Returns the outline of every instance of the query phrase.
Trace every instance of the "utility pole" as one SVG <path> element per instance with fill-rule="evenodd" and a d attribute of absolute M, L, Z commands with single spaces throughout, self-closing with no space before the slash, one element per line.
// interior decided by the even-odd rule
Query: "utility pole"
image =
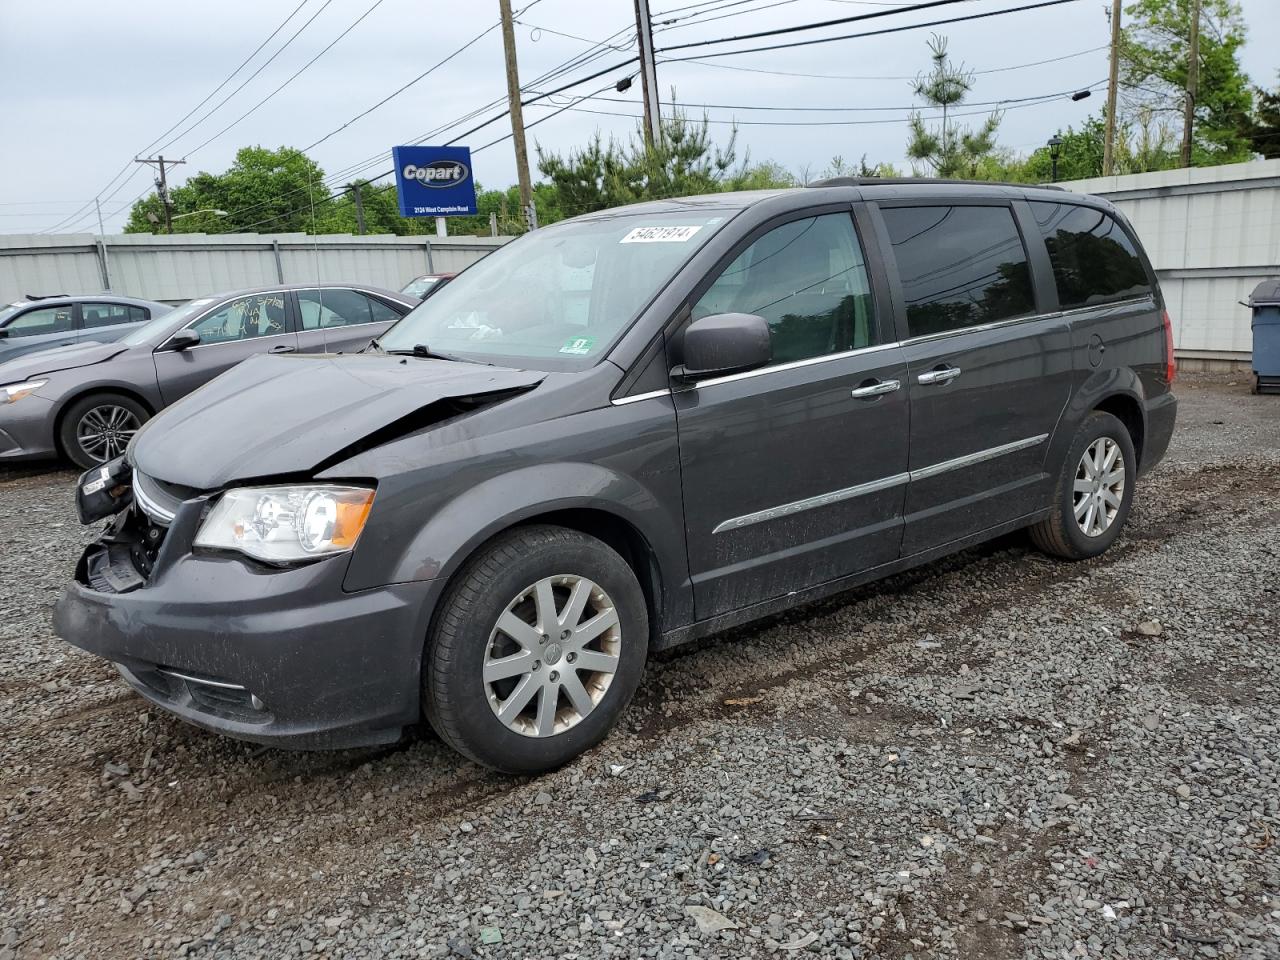
<path fill-rule="evenodd" d="M 512 13 L 510 0 L 499 0 L 507 79 L 510 117 L 514 144 L 521 208 L 527 225 L 530 219 L 529 212 L 533 203 L 525 136 Z"/>
<path fill-rule="evenodd" d="M 357 182 L 350 185 L 354 204 L 357 223 L 358 235 L 366 235 L 366 224 L 362 200 L 361 187 L 361 183 Z"/>
<path fill-rule="evenodd" d="M 1183 167 L 1190 167 L 1192 162 L 1192 140 L 1198 81 L 1198 61 L 1199 29 L 1201 9 L 1201 0 L 1192 0 L 1185 103 L 1184 108 L 1184 124 L 1181 151 L 1181 162 Z"/>
<path fill-rule="evenodd" d="M 185 160 L 167 160 L 161 155 L 156 158 L 135 158 L 135 162 L 147 164 L 158 167 L 159 175 L 156 181 L 157 189 L 163 205 L 166 234 L 172 234 L 172 210 L 167 185 L 166 166 L 171 166 L 185 164 Z"/>
<path fill-rule="evenodd" d="M 635 0 L 637 31 L 639 42 L 646 139 L 651 146 L 659 143 L 661 139 L 661 115 L 652 30 L 652 24 L 648 0 Z"/>
<path fill-rule="evenodd" d="M 1121 0 L 1113 0 L 1111 18 L 1110 68 L 1105 131 L 1103 169 L 1103 176 L 1112 176 L 1114 168 L 1114 146 L 1116 127 L 1119 58 L 1121 31 Z"/>

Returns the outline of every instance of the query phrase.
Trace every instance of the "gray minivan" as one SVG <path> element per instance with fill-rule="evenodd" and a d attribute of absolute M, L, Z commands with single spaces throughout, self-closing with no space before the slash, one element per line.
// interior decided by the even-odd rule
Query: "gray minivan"
<path fill-rule="evenodd" d="M 1052 189 L 952 182 L 839 179 L 796 190 L 691 197 L 602 211 L 537 230 L 495 251 L 419 306 L 360 355 L 255 356 L 155 417 L 138 432 L 125 457 L 85 474 L 77 494 L 82 521 L 108 520 L 102 538 L 86 550 L 54 614 L 58 635 L 113 662 L 141 695 L 199 726 L 267 744 L 332 747 L 392 741 L 424 715 L 447 742 L 476 761 L 513 773 L 551 769 L 596 744 L 624 711 L 650 653 L 902 570 L 1022 527 L 1049 554 L 1077 560 L 1104 552 L 1120 534 L 1140 475 L 1163 457 L 1175 422 L 1171 325 L 1151 267 L 1125 220 L 1105 201 Z"/>

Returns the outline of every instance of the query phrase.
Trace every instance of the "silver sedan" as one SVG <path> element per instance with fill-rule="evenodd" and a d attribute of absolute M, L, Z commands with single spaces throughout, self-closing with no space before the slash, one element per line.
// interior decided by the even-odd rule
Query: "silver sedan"
<path fill-rule="evenodd" d="M 65 456 L 85 469 L 120 455 L 141 425 L 152 415 L 255 353 L 339 353 L 361 349 L 419 302 L 416 298 L 373 287 L 341 284 L 315 285 L 280 285 L 225 293 L 195 300 L 147 323 L 115 343 L 89 343 L 48 350 L 0 363 L 0 463 Z"/>

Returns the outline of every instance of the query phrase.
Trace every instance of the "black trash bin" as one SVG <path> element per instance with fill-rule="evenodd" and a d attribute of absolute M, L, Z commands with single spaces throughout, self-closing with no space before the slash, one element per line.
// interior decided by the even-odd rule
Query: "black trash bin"
<path fill-rule="evenodd" d="M 1252 367 L 1255 378 L 1253 393 L 1280 392 L 1280 279 L 1268 279 L 1257 285 L 1251 294 L 1248 304 L 1252 312 Z"/>

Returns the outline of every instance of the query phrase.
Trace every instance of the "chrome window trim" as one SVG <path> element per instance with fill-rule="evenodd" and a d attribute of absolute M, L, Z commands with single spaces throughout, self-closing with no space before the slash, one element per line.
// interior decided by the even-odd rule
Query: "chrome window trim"
<path fill-rule="evenodd" d="M 742 380 L 777 372 L 781 372 L 872 353 L 884 351 L 900 347 L 900 343 L 895 341 L 836 353 L 827 354 L 795 361 L 771 365 L 737 373 L 705 379 L 694 383 L 695 389 Z"/>
<path fill-rule="evenodd" d="M 880 479 L 753 512 L 723 521 L 711 531 L 716 534 L 787 516 L 935 476 L 1039 445 L 1048 439 L 1048 433 L 989 448 L 919 469 L 889 476 Z"/>
<path fill-rule="evenodd" d="M 1056 319 L 1118 306 L 1135 305 L 1149 301 L 1154 304 L 1154 295 L 1144 296 L 1106 302 L 1083 307 L 1076 307 L 1043 313 L 1030 314 L 984 324 L 917 336 L 901 341 L 902 346 L 907 346 L 949 338 L 969 333 L 981 332 L 1041 320 Z"/>
<path fill-rule="evenodd" d="M 614 399 L 610 401 L 612 405 L 617 406 L 628 404 L 670 395 L 672 391 L 668 388 L 660 389 Z"/>
<path fill-rule="evenodd" d="M 730 519 L 722 522 L 713 529 L 712 533 L 716 534 L 843 501 L 887 489 L 907 483 L 911 476 L 907 473 L 901 473 L 851 487 L 780 505 Z"/>

